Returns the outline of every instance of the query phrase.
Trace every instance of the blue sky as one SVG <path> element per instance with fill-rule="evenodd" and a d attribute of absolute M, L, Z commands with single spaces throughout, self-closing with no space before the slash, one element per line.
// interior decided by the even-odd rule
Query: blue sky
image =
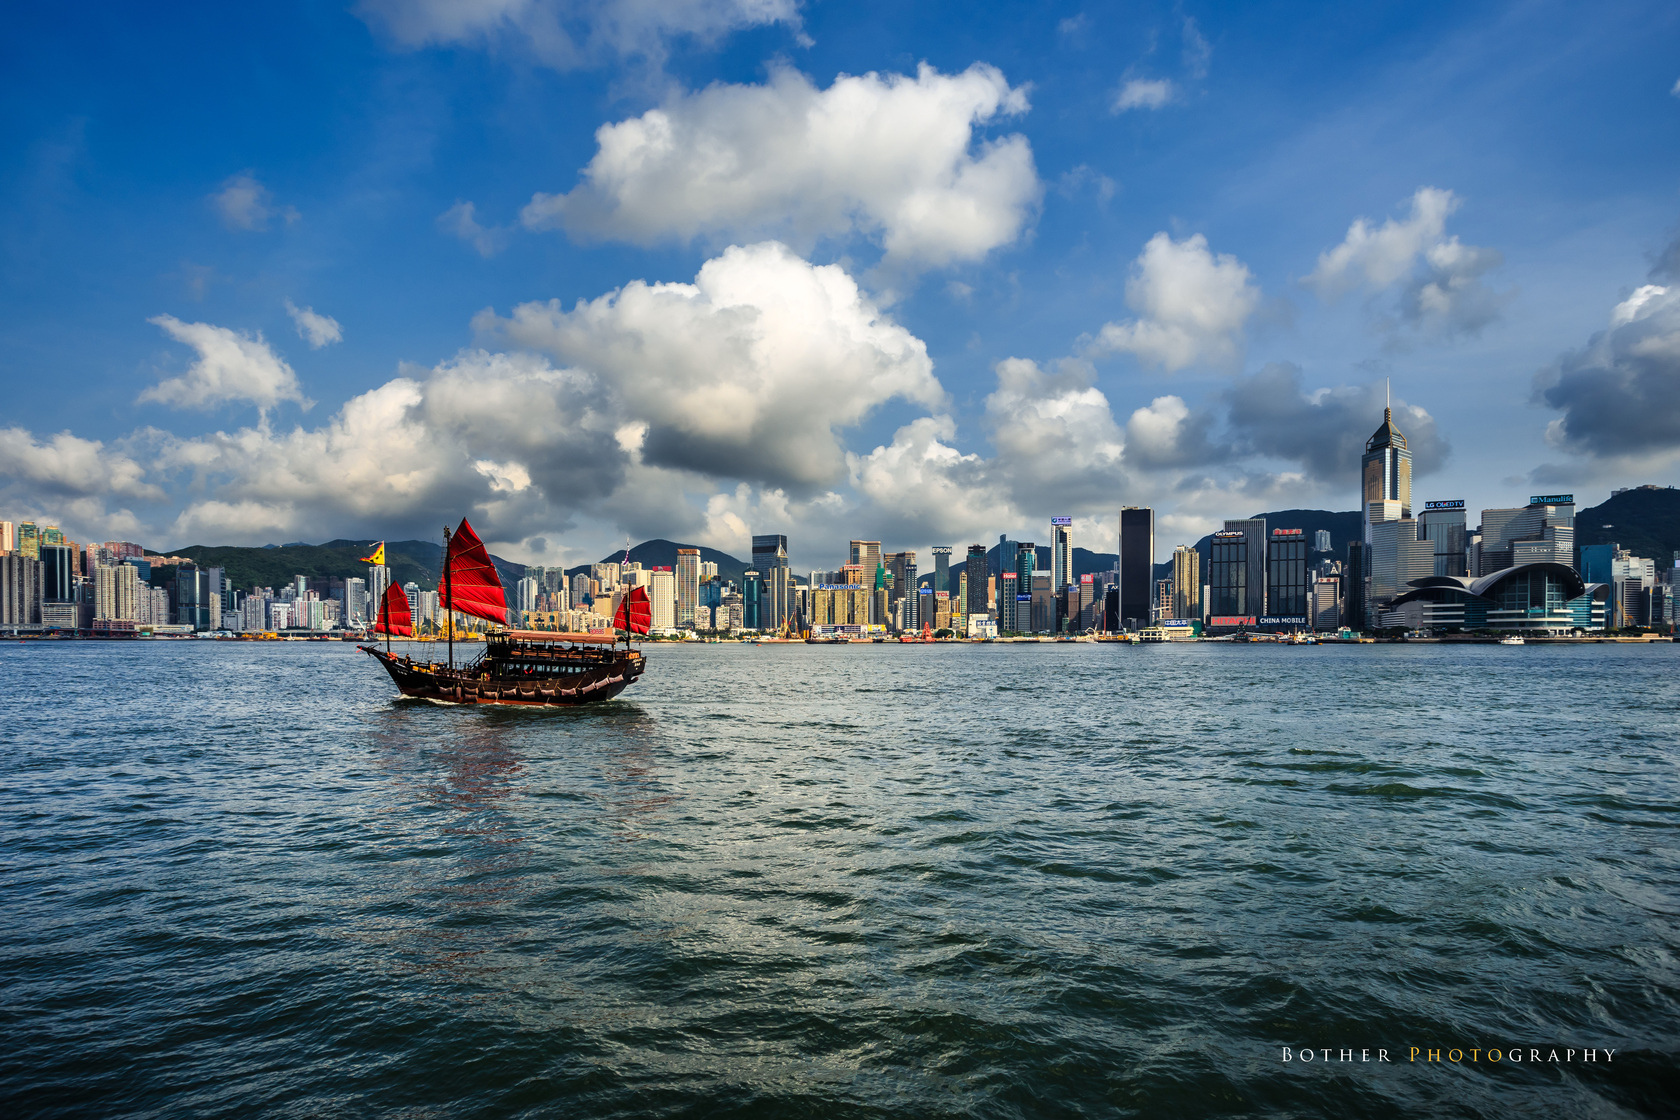
<path fill-rule="evenodd" d="M 48 8 L 17 14 L 3 50 L 0 518 L 52 520 L 80 539 L 136 538 L 151 547 L 427 534 L 466 512 L 500 554 L 546 564 L 594 559 L 626 536 L 690 539 L 743 554 L 748 532 L 787 532 L 797 566 L 830 566 L 850 535 L 910 548 L 1036 535 L 1052 514 L 1074 514 L 1079 543 L 1108 550 L 1119 505 L 1155 505 L 1162 553 L 1228 517 L 1288 506 L 1354 508 L 1357 444 L 1379 423 L 1384 377 L 1419 456 L 1418 498 L 1463 497 L 1476 509 L 1563 488 L 1595 502 L 1616 485 L 1676 482 L 1680 438 L 1680 280 L 1664 262 L 1680 216 L 1680 13 L 1671 4 L 877 5 L 731 0 L 662 4 L 376 2 L 108 10 L 95 25 Z"/>

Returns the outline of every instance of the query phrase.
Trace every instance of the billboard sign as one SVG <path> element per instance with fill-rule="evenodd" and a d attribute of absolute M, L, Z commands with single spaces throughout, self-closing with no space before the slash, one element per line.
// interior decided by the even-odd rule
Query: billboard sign
<path fill-rule="evenodd" d="M 1465 508 L 1465 500 L 1457 500 L 1427 501 L 1424 507 L 1426 511 L 1443 510 L 1460 510 Z"/>
<path fill-rule="evenodd" d="M 1072 518 L 1067 516 L 1058 516 L 1050 518 L 1050 523 L 1054 526 L 1071 526 Z"/>
<path fill-rule="evenodd" d="M 1308 624 L 1308 619 L 1304 616 L 1284 616 L 1272 617 L 1268 616 L 1258 618 L 1258 624 L 1264 626 L 1276 626 L 1287 625 L 1304 626 Z"/>
<path fill-rule="evenodd" d="M 1192 626 L 1200 620 L 1185 619 L 1163 618 L 1156 621 L 1155 625 L 1162 627 L 1172 628 L 1177 627 L 1181 628 Z"/>
<path fill-rule="evenodd" d="M 1272 530 L 1272 537 L 1298 537 L 1304 535 L 1304 530 L 1298 528 L 1290 529 L 1284 529 L 1281 528 Z"/>
<path fill-rule="evenodd" d="M 1253 616 L 1212 616 L 1210 620 L 1210 626 L 1221 627 L 1251 626 L 1257 624 L 1257 618 Z"/>
<path fill-rule="evenodd" d="M 1574 498 L 1572 494 L 1554 494 L 1546 495 L 1530 496 L 1529 505 L 1574 505 Z"/>

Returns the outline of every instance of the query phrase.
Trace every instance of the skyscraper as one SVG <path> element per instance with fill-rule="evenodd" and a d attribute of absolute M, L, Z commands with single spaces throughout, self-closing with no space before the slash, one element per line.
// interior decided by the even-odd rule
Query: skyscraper
<path fill-rule="evenodd" d="M 675 625 L 679 627 L 690 625 L 694 622 L 695 610 L 699 600 L 699 581 L 700 551 L 695 548 L 677 548 L 675 582 Z M 758 552 L 755 539 L 755 563 Z"/>
<path fill-rule="evenodd" d="M 1267 614 L 1274 617 L 1307 619 L 1308 601 L 1309 577 L 1307 571 L 1307 543 L 1302 529 L 1273 529 L 1268 545 L 1267 570 Z"/>
<path fill-rule="evenodd" d="M 1070 535 L 1071 517 L 1058 516 L 1051 518 L 1050 572 L 1051 578 L 1051 590 L 1058 593 L 1072 580 L 1072 565 Z"/>
<path fill-rule="evenodd" d="M 1210 604 L 1208 608 L 1211 618 L 1252 617 L 1259 612 L 1250 608 L 1248 537 L 1242 530 L 1227 530 L 1213 533 L 1210 546 L 1209 587 Z"/>
<path fill-rule="evenodd" d="M 755 569 L 748 569 L 743 574 L 742 608 L 743 612 L 743 629 L 756 631 L 764 628 L 762 608 L 764 584 L 760 573 Z"/>
<path fill-rule="evenodd" d="M 949 558 L 952 550 L 950 546 L 933 546 L 932 550 L 935 564 L 933 585 L 932 589 L 935 593 L 942 592 L 950 593 L 954 590 L 950 585 Z"/>
<path fill-rule="evenodd" d="M 755 535 L 752 539 L 752 567 L 759 573 L 762 584 L 762 600 L 759 616 L 760 628 L 767 630 L 780 629 L 789 619 L 792 612 L 791 579 L 785 534 Z"/>
<path fill-rule="evenodd" d="M 1182 545 L 1176 548 L 1173 555 L 1173 617 L 1179 619 L 1200 619 L 1202 615 L 1201 603 L 1200 554 L 1194 547 Z"/>
<path fill-rule="evenodd" d="M 863 567 L 867 575 L 871 580 L 881 560 L 880 541 L 851 540 L 849 548 L 849 564 Z"/>
<path fill-rule="evenodd" d="M 1353 630 L 1363 630 L 1366 626 L 1366 583 L 1368 575 L 1369 557 L 1368 545 L 1363 541 L 1354 541 L 1349 543 L 1346 562 L 1343 569 L 1342 614 L 1344 625 Z"/>
<path fill-rule="evenodd" d="M 886 561 L 887 569 L 893 580 L 891 601 L 894 606 L 901 601 L 906 601 L 904 628 L 909 629 L 919 628 L 916 619 L 917 602 L 917 559 L 914 550 L 888 554 Z"/>
<path fill-rule="evenodd" d="M 1240 532 L 1244 534 L 1246 545 L 1245 553 L 1247 568 L 1244 580 L 1246 609 L 1235 613 L 1254 616 L 1268 613 L 1266 594 L 1267 525 L 1264 518 L 1229 519 L 1224 522 L 1224 530 L 1228 532 Z"/>
<path fill-rule="evenodd" d="M 1385 408 L 1384 422 L 1368 440 L 1361 461 L 1361 485 L 1362 539 L 1368 544 L 1371 540 L 1371 525 L 1378 521 L 1411 518 L 1412 460 L 1406 439 L 1392 422 L 1392 408 Z M 1394 507 L 1382 503 L 1398 503 Z"/>
<path fill-rule="evenodd" d="M 1419 538 L 1433 542 L 1434 558 L 1434 575 L 1467 576 L 1467 534 L 1465 502 L 1461 500 L 1426 501 L 1424 511 L 1419 517 Z"/>
<path fill-rule="evenodd" d="M 965 617 L 976 618 L 990 613 L 988 602 L 987 549 L 983 544 L 971 544 L 968 548 L 964 569 L 965 591 Z"/>
<path fill-rule="evenodd" d="M 1119 518 L 1119 556 L 1117 564 L 1119 588 L 1119 625 L 1127 629 L 1139 629 L 1149 626 L 1153 585 L 1154 523 L 1152 507 L 1122 507 Z"/>

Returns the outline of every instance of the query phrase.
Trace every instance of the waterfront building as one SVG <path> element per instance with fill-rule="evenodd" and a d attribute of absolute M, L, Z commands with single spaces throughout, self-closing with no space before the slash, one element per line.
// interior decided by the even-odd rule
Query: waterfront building
<path fill-rule="evenodd" d="M 671 631 L 676 629 L 676 607 L 677 591 L 675 574 L 670 567 L 653 567 L 649 573 L 647 586 L 651 615 L 650 627 L 655 631 Z"/>
<path fill-rule="evenodd" d="M 779 630 L 788 622 L 793 613 L 791 596 L 792 582 L 785 534 L 755 535 L 752 539 L 752 566 L 760 575 L 762 600 L 759 610 L 759 628 L 766 630 Z"/>
<path fill-rule="evenodd" d="M 674 577 L 675 589 L 675 625 L 679 627 L 691 626 L 695 619 L 695 610 L 699 603 L 700 565 L 700 554 L 697 548 L 677 548 Z M 759 567 L 757 560 L 759 552 L 757 542 L 763 538 L 754 538 L 755 568 Z"/>
<path fill-rule="evenodd" d="M 94 583 L 94 621 L 138 621 L 138 611 L 140 586 L 136 569 L 132 565 L 123 564 L 95 569 Z"/>
<path fill-rule="evenodd" d="M 1369 573 L 1366 590 L 1368 613 L 1374 613 L 1413 585 L 1413 581 L 1435 574 L 1435 547 L 1433 542 L 1419 537 L 1419 522 L 1410 518 L 1377 522 L 1372 525 L 1368 553 Z"/>
<path fill-rule="evenodd" d="M 1122 507 L 1119 517 L 1119 541 L 1118 546 L 1119 626 L 1129 631 L 1147 627 L 1151 620 L 1151 602 L 1153 587 L 1154 545 L 1154 517 L 1152 507 Z"/>
<path fill-rule="evenodd" d="M 1315 530 L 1313 548 L 1315 552 L 1326 553 L 1332 551 L 1332 541 L 1330 531 L 1321 529 L 1316 531 Z"/>
<path fill-rule="evenodd" d="M 960 617 L 960 611 L 957 616 L 953 616 L 953 608 L 957 601 L 951 592 L 934 591 L 934 611 L 932 627 L 935 631 L 942 630 L 955 630 L 955 617 Z"/>
<path fill-rule="evenodd" d="M 1374 519 L 1395 520 L 1410 518 L 1412 514 L 1412 459 L 1406 439 L 1393 423 L 1391 408 L 1385 407 L 1383 423 L 1368 440 L 1361 461 L 1361 509 L 1364 520 L 1361 539 L 1371 543 Z"/>
<path fill-rule="evenodd" d="M 50 603 L 59 604 L 74 603 L 77 597 L 76 586 L 76 551 L 72 546 L 43 544 L 39 548 L 39 556 L 42 566 L 42 600 L 44 605 Z"/>
<path fill-rule="evenodd" d="M 1273 529 L 1268 543 L 1267 570 L 1267 616 L 1279 619 L 1286 624 L 1307 625 L 1309 611 L 1308 602 L 1307 543 L 1302 529 Z"/>
<path fill-rule="evenodd" d="M 1017 632 L 1022 628 L 1017 624 L 1018 580 L 1017 573 L 1012 569 L 1001 573 L 998 583 L 997 612 L 998 628 L 1000 632 Z"/>
<path fill-rule="evenodd" d="M 1152 608 L 1151 623 L 1158 619 L 1178 617 L 1174 614 L 1174 588 L 1171 576 L 1155 581 Z"/>
<path fill-rule="evenodd" d="M 1235 626 L 1240 620 L 1254 617 L 1262 613 L 1257 606 L 1251 606 L 1250 582 L 1252 567 L 1249 558 L 1249 534 L 1239 529 L 1227 529 L 1212 534 L 1210 545 L 1209 578 L 1209 609 L 1213 626 Z"/>
<path fill-rule="evenodd" d="M 968 548 L 963 574 L 964 588 L 964 614 L 968 619 L 989 615 L 989 582 L 987 578 L 987 550 L 983 544 L 971 544 Z"/>
<path fill-rule="evenodd" d="M 1054 633 L 1058 628 L 1058 613 L 1052 571 L 1040 572 L 1035 571 L 1032 575 L 1028 608 L 1028 621 L 1030 630 L 1035 633 Z"/>
<path fill-rule="evenodd" d="M 372 621 L 372 612 L 376 611 L 379 603 L 383 601 L 384 594 L 390 583 L 390 571 L 388 565 L 370 565 L 368 569 L 368 595 L 367 604 L 369 613 L 364 614 L 364 619 Z"/>
<path fill-rule="evenodd" d="M 1246 610 L 1237 613 L 1244 615 L 1261 615 L 1267 613 L 1266 585 L 1267 525 L 1265 518 L 1227 519 L 1222 527 L 1224 532 L 1241 532 L 1244 536 L 1246 547 L 1244 551 L 1246 567 L 1244 581 Z"/>
<path fill-rule="evenodd" d="M 934 559 L 933 591 L 950 593 L 953 589 L 950 585 L 950 562 L 951 546 L 933 546 L 932 551 Z"/>
<path fill-rule="evenodd" d="M 1383 627 L 1403 626 L 1409 629 L 1487 629 L 1562 635 L 1574 630 L 1604 629 L 1613 588 L 1607 584 L 1588 584 L 1572 566 L 1552 560 L 1519 564 L 1481 577 L 1428 575 L 1416 581 L 1411 589 L 1396 597 L 1379 615 Z"/>
<path fill-rule="evenodd" d="M 1057 516 L 1050 519 L 1051 529 L 1050 563 L 1051 591 L 1058 593 L 1070 583 L 1072 578 L 1072 550 L 1070 538 L 1072 517 L 1066 516 Z"/>
<path fill-rule="evenodd" d="M 1365 629 L 1368 623 L 1367 597 L 1366 593 L 1369 571 L 1369 550 L 1365 541 L 1351 541 L 1349 545 L 1342 575 L 1342 605 L 1343 623 L 1346 627 L 1358 631 Z"/>
<path fill-rule="evenodd" d="M 763 583 L 759 572 L 755 569 L 748 569 L 743 575 L 742 603 L 743 607 L 743 629 L 756 631 L 762 629 L 762 616 L 761 611 L 763 596 Z"/>
<path fill-rule="evenodd" d="M 1172 617 L 1180 619 L 1199 619 L 1203 618 L 1201 593 L 1200 553 L 1191 545 L 1180 545 L 1174 550 L 1173 559 L 1172 578 L 1174 591 Z"/>
<path fill-rule="evenodd" d="M 1418 517 L 1418 538 L 1432 542 L 1434 558 L 1432 574 L 1460 576 L 1469 574 L 1467 566 L 1467 540 L 1465 502 L 1461 499 L 1425 502 L 1424 510 Z"/>
<path fill-rule="evenodd" d="M 1531 496 L 1528 506 L 1483 510 L 1478 574 L 1487 574 L 1521 563 L 1549 560 L 1572 565 L 1574 561 L 1574 500 L 1571 494 Z"/>
<path fill-rule="evenodd" d="M 901 629 L 919 629 L 917 618 L 918 599 L 916 594 L 917 572 L 917 558 L 914 550 L 887 554 L 885 562 L 887 573 L 891 578 L 891 599 L 894 606 L 895 619 L 898 615 L 897 604 L 905 603 Z"/>
<path fill-rule="evenodd" d="M 1320 578 L 1313 582 L 1310 606 L 1311 626 L 1315 631 L 1326 632 L 1337 630 L 1341 624 L 1340 608 L 1341 582 L 1339 578 Z"/>
<path fill-rule="evenodd" d="M 693 615 L 691 620 L 693 627 L 696 631 L 708 631 L 712 629 L 712 613 L 709 607 L 697 605 L 693 609 Z"/>
<path fill-rule="evenodd" d="M 0 625 L 17 626 L 39 625 L 41 612 L 41 593 L 42 577 L 40 560 L 25 555 L 21 549 L 0 553 Z"/>

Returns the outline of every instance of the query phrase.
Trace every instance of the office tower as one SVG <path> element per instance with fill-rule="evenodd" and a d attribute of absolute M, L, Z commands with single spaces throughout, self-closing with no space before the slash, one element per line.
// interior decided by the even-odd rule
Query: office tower
<path fill-rule="evenodd" d="M 1029 631 L 1033 629 L 1031 618 L 1032 592 L 1037 560 L 1036 545 L 1032 542 L 1020 542 L 1016 549 L 1014 570 L 1016 574 L 1012 615 L 1013 629 L 1020 631 Z"/>
<path fill-rule="evenodd" d="M 792 579 L 787 554 L 787 540 L 785 536 L 772 534 L 753 536 L 753 568 L 759 572 L 763 587 L 763 601 L 760 608 L 761 629 L 778 630 L 789 622 L 792 612 Z"/>
<path fill-rule="evenodd" d="M 1052 633 L 1058 629 L 1058 613 L 1052 572 L 1047 571 L 1034 571 L 1030 585 L 1029 626 L 1033 633 Z"/>
<path fill-rule="evenodd" d="M 1249 583 L 1251 568 L 1248 555 L 1249 545 L 1248 534 L 1241 530 L 1228 529 L 1211 534 L 1209 571 L 1209 612 L 1217 624 L 1219 619 L 1250 617 L 1259 612 L 1251 612 Z"/>
<path fill-rule="evenodd" d="M 1435 559 L 1434 542 L 1419 537 L 1419 522 L 1410 518 L 1397 520 L 1373 523 L 1367 552 L 1368 576 L 1366 586 L 1367 613 L 1371 618 L 1392 599 L 1412 589 L 1412 581 L 1434 575 Z"/>
<path fill-rule="evenodd" d="M 1017 589 L 1018 575 L 1013 569 L 1001 573 L 997 583 L 997 620 L 999 633 L 1019 630 L 1016 619 L 1018 594 Z"/>
<path fill-rule="evenodd" d="M 41 545 L 38 550 L 42 568 L 42 599 L 44 603 L 70 603 L 76 600 L 75 577 L 75 550 L 67 545 Z"/>
<path fill-rule="evenodd" d="M 579 572 L 571 577 L 570 583 L 571 587 L 570 601 L 580 607 L 592 598 L 591 585 L 592 581 L 587 573 Z"/>
<path fill-rule="evenodd" d="M 989 615 L 986 547 L 982 544 L 971 544 L 968 548 L 963 575 L 965 585 L 964 615 L 971 618 Z"/>
<path fill-rule="evenodd" d="M 693 624 L 695 609 L 699 601 L 699 577 L 700 555 L 698 548 L 678 548 L 674 575 L 675 591 L 675 626 L 689 626 Z M 763 538 L 755 538 L 755 568 L 757 553 L 756 541 Z"/>
<path fill-rule="evenodd" d="M 10 521 L 0 521 L 0 553 L 13 551 L 16 549 L 17 535 L 16 525 Z"/>
<path fill-rule="evenodd" d="M 934 575 L 932 589 L 935 593 L 940 592 L 951 592 L 949 567 L 951 550 L 951 546 L 933 546 L 932 551 L 934 559 Z"/>
<path fill-rule="evenodd" d="M 763 579 L 757 569 L 748 569 L 743 575 L 742 605 L 743 609 L 743 628 L 750 631 L 763 629 L 762 620 Z"/>
<path fill-rule="evenodd" d="M 1347 559 L 1343 569 L 1342 588 L 1342 607 L 1343 625 L 1354 630 L 1363 630 L 1367 625 L 1366 588 L 1368 573 L 1368 547 L 1364 541 L 1353 541 L 1348 546 Z"/>
<path fill-rule="evenodd" d="M 352 577 L 344 580 L 343 611 L 344 624 L 347 628 L 367 620 L 367 582 L 360 578 Z M 251 613 L 248 609 L 245 613 L 248 623 L 251 618 Z M 261 627 L 246 625 L 244 629 L 255 629 Z"/>
<path fill-rule="evenodd" d="M 367 582 L 368 594 L 366 612 L 363 617 L 368 621 L 374 621 L 374 615 L 383 599 L 385 591 L 390 584 L 390 571 L 387 565 L 370 565 L 368 569 L 368 578 Z"/>
<path fill-rule="evenodd" d="M 1224 530 L 1244 533 L 1246 546 L 1245 554 L 1248 567 L 1244 579 L 1246 609 L 1237 613 L 1254 616 L 1267 613 L 1265 577 L 1267 538 L 1267 525 L 1264 518 L 1229 519 L 1224 522 Z"/>
<path fill-rule="evenodd" d="M 849 564 L 860 566 L 872 575 L 880 563 L 881 556 L 880 541 L 851 540 L 849 547 Z"/>
<path fill-rule="evenodd" d="M 1569 494 L 1531 496 L 1528 506 L 1505 509 L 1483 509 L 1482 515 L 1479 575 L 1486 575 L 1518 564 L 1539 561 L 1552 561 L 1574 566 L 1574 498 Z"/>
<path fill-rule="evenodd" d="M 1174 586 L 1172 578 L 1168 577 L 1164 579 L 1159 579 L 1154 582 L 1154 590 L 1151 619 L 1152 622 L 1158 619 L 1173 618 L 1174 600 Z"/>
<path fill-rule="evenodd" d="M 1122 507 L 1119 518 L 1119 556 L 1117 564 L 1119 591 L 1119 626 L 1129 630 L 1145 627 L 1149 624 L 1154 562 L 1154 517 L 1151 507 Z"/>
<path fill-rule="evenodd" d="M 917 580 L 918 570 L 916 553 L 912 550 L 888 554 L 887 568 L 893 582 L 891 599 L 895 603 L 905 603 L 904 629 L 919 629 L 918 612 Z"/>
<path fill-rule="evenodd" d="M 1368 440 L 1361 461 L 1361 483 L 1362 539 L 1369 544 L 1373 524 L 1380 520 L 1410 519 L 1412 512 L 1412 460 L 1406 439 L 1393 424 L 1391 408 L 1385 407 L 1384 422 Z"/>
<path fill-rule="evenodd" d="M 1104 615 L 1104 587 L 1092 573 L 1080 576 L 1077 584 L 1070 584 L 1070 587 L 1078 586 L 1078 626 L 1081 631 L 1101 630 L 1105 622 Z"/>
<path fill-rule="evenodd" d="M 1329 531 L 1322 529 L 1315 531 L 1313 549 L 1317 552 L 1323 553 L 1331 551 L 1332 547 L 1331 535 Z"/>
<path fill-rule="evenodd" d="M 21 555 L 33 560 L 38 560 L 38 550 L 40 542 L 40 527 L 34 522 L 23 522 L 18 524 L 16 535 L 16 551 Z"/>
<path fill-rule="evenodd" d="M 1000 534 L 995 570 L 988 564 L 989 571 L 995 573 L 989 588 L 992 614 L 997 621 L 999 632 L 1012 629 L 1013 609 L 1013 598 L 1005 605 L 1001 580 L 995 578 L 995 574 L 1000 574 L 1005 571 L 1015 572 L 1018 544 Z"/>
<path fill-rule="evenodd" d="M 1071 517 L 1059 516 L 1051 518 L 1050 572 L 1053 591 L 1060 592 L 1072 580 L 1072 549 L 1070 539 Z"/>
<path fill-rule="evenodd" d="M 1201 590 L 1200 553 L 1190 545 L 1180 545 L 1173 552 L 1173 579 L 1174 593 L 1172 618 L 1193 620 L 1202 618 Z"/>
<path fill-rule="evenodd" d="M 1336 630 L 1340 624 L 1340 601 L 1341 581 L 1337 578 L 1322 578 L 1314 581 L 1311 602 L 1312 628 L 1317 631 L 1324 632 Z"/>
<path fill-rule="evenodd" d="M 1267 570 L 1267 616 L 1285 619 L 1307 619 L 1309 579 L 1307 569 L 1307 544 L 1303 529 L 1273 529 L 1268 543 Z"/>
<path fill-rule="evenodd" d="M 1423 513 L 1418 518 L 1418 538 L 1432 541 L 1434 558 L 1432 575 L 1467 576 L 1467 541 L 1465 504 L 1463 500 L 1426 501 Z"/>

